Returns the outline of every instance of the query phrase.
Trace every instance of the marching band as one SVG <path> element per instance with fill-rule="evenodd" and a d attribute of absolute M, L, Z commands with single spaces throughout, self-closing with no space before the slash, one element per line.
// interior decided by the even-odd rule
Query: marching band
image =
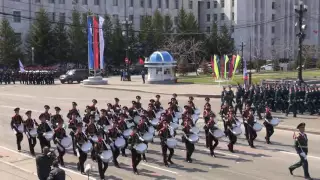
<path fill-rule="evenodd" d="M 153 139 L 156 134 L 160 137 L 163 160 L 165 167 L 174 164 L 172 158 L 174 154 L 174 150 L 177 145 L 176 133 L 180 123 L 182 126 L 182 140 L 185 144 L 186 152 L 186 161 L 192 163 L 192 155 L 195 149 L 195 145 L 199 140 L 199 134 L 200 130 L 197 126 L 197 122 L 201 111 L 194 105 L 193 97 L 189 97 L 188 105 L 185 105 L 183 110 L 179 107 L 176 94 L 173 94 L 167 110 L 163 109 L 160 100 L 160 95 L 156 95 L 155 99 L 150 99 L 147 110 L 143 109 L 140 96 L 136 96 L 136 100 L 132 102 L 132 107 L 129 108 L 125 106 L 121 107 L 119 98 L 115 98 L 115 104 L 108 103 L 106 109 L 98 110 L 97 105 L 98 101 L 93 98 L 91 106 L 87 106 L 83 117 L 82 118 L 75 102 L 72 102 L 72 106 L 67 115 L 68 121 L 67 125 L 64 125 L 64 119 L 60 113 L 61 109 L 55 106 L 55 115 L 49 113 L 50 106 L 44 105 L 45 111 L 39 117 L 40 123 L 38 124 L 36 120 L 31 117 L 32 111 L 26 111 L 27 120 L 24 120 L 19 114 L 20 108 L 14 108 L 15 115 L 12 117 L 11 126 L 17 138 L 17 147 L 20 152 L 24 132 L 27 136 L 31 155 L 35 155 L 34 148 L 36 144 L 36 136 L 39 140 L 41 149 L 46 146 L 51 148 L 50 143 L 52 140 L 57 147 L 59 163 L 64 167 L 64 162 L 63 157 L 68 149 L 72 149 L 74 154 L 78 157 L 77 169 L 85 175 L 84 166 L 89 153 L 92 160 L 98 163 L 98 168 L 101 180 L 105 178 L 104 175 L 108 167 L 108 163 L 112 160 L 115 166 L 121 168 L 117 159 L 120 154 L 126 158 L 125 148 L 131 150 L 133 173 L 139 174 L 137 167 L 141 160 L 147 162 L 146 155 L 149 143 L 153 143 Z M 205 105 L 203 115 L 206 147 L 210 149 L 210 155 L 215 157 L 214 149 L 219 145 L 219 139 L 225 136 L 229 138 L 228 150 L 234 153 L 234 146 L 237 141 L 237 137 L 242 133 L 240 126 L 244 124 L 246 137 L 250 146 L 254 148 L 254 141 L 257 136 L 256 132 L 261 131 L 262 125 L 255 120 L 252 109 L 247 105 L 242 115 L 243 123 L 235 116 L 235 112 L 232 105 L 229 106 L 227 101 L 222 107 L 220 113 L 223 123 L 224 131 L 218 127 L 216 114 L 212 111 L 209 98 L 205 98 Z M 269 109 L 266 109 L 265 122 L 263 123 L 266 128 L 266 140 L 269 145 L 270 138 L 274 131 L 273 127 L 280 123 L 278 120 L 273 118 Z M 68 128 L 70 133 L 66 134 Z M 169 155 L 166 153 L 169 149 Z"/>

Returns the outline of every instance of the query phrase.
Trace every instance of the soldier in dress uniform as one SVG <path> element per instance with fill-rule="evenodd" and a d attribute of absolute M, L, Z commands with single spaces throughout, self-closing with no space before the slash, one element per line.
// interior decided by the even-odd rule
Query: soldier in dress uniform
<path fill-rule="evenodd" d="M 297 127 L 297 128 L 299 131 L 298 135 L 294 134 L 295 144 L 294 143 L 295 149 L 300 158 L 299 162 L 298 162 L 293 165 L 289 167 L 290 174 L 293 175 L 293 171 L 298 168 L 302 166 L 303 167 L 304 175 L 305 179 L 313 179 L 310 177 L 307 158 L 308 150 L 308 139 L 306 134 L 305 133 L 305 128 L 306 124 L 304 123 L 300 123 Z"/>
<path fill-rule="evenodd" d="M 265 139 L 267 143 L 268 144 L 272 143 L 270 142 L 270 138 L 273 134 L 274 133 L 274 129 L 272 125 L 271 126 L 270 122 L 273 118 L 271 114 L 271 112 L 269 108 L 267 107 L 266 106 L 265 115 L 265 119 L 264 123 L 263 123 L 266 128 L 266 135 Z"/>
<path fill-rule="evenodd" d="M 221 93 L 221 106 L 223 106 L 225 102 L 226 92 L 227 94 L 226 87 L 223 87 L 223 89 Z"/>
<path fill-rule="evenodd" d="M 242 88 L 239 84 L 238 86 L 235 98 L 236 99 L 235 112 L 236 115 L 237 111 L 238 109 L 241 115 L 242 113 L 243 102 L 242 98 L 244 95 L 244 93 Z"/>
<path fill-rule="evenodd" d="M 120 102 L 119 98 L 114 98 L 115 102 L 115 103 L 112 107 L 112 108 L 116 114 L 119 114 L 121 110 L 121 105 L 118 103 Z"/>
<path fill-rule="evenodd" d="M 169 128 L 169 126 L 167 122 L 165 120 L 163 123 L 163 126 L 159 131 L 160 142 L 162 150 L 163 161 L 165 165 L 166 166 L 168 167 L 169 166 L 168 161 L 170 164 L 174 164 L 171 159 L 174 153 L 174 149 L 167 146 L 166 141 L 169 139 L 167 138 L 172 138 Z M 169 156 L 167 156 L 167 150 L 169 150 Z"/>
<path fill-rule="evenodd" d="M 137 109 L 141 109 L 142 107 L 142 105 L 140 101 L 141 101 L 141 97 L 140 96 L 136 96 L 136 107 Z"/>
<path fill-rule="evenodd" d="M 94 112 L 98 114 L 99 114 L 99 112 L 96 106 L 98 102 L 96 99 L 93 99 L 92 101 L 92 105 L 90 107 L 91 113 L 93 111 Z"/>
<path fill-rule="evenodd" d="M 212 112 L 211 107 L 209 104 L 206 104 L 204 109 L 203 116 L 203 117 L 206 125 L 209 121 L 211 116 L 215 116 L 216 115 Z M 209 148 L 209 129 L 207 128 L 205 128 L 206 143 L 206 147 Z"/>
<path fill-rule="evenodd" d="M 103 139 L 103 132 L 100 132 L 99 130 L 98 137 L 98 141 L 94 146 L 96 159 L 95 157 L 96 161 L 97 159 L 98 169 L 100 177 L 101 180 L 105 180 L 105 173 L 108 168 L 108 162 L 103 162 L 101 158 L 101 153 L 104 151 L 108 150 L 108 146 L 107 148 L 105 141 Z"/>
<path fill-rule="evenodd" d="M 30 152 L 34 157 L 35 155 L 34 148 L 37 142 L 36 139 L 36 137 L 32 137 L 29 132 L 33 129 L 37 127 L 35 126 L 39 126 L 37 122 L 31 117 L 32 111 L 28 110 L 25 114 L 26 114 L 27 118 L 24 122 L 25 128 L 25 133 L 28 133 L 28 141 Z"/>
<path fill-rule="evenodd" d="M 23 125 L 23 120 L 21 116 L 19 115 L 20 107 L 19 109 L 18 107 L 14 109 L 15 114 L 11 119 L 11 124 L 10 122 L 11 128 L 15 132 L 16 138 L 16 142 L 18 151 L 20 152 L 21 150 L 21 143 L 23 139 L 23 135 L 22 133 L 24 132 L 20 132 L 18 128 L 21 125 Z"/>
<path fill-rule="evenodd" d="M 47 146 L 48 147 L 50 148 L 51 146 L 50 141 L 49 141 L 44 137 L 44 133 L 51 131 L 52 131 L 52 130 L 46 121 L 46 117 L 44 113 L 42 113 L 39 117 L 39 118 L 41 122 L 38 127 L 37 131 L 38 133 L 38 137 L 40 144 L 41 150 L 43 150 L 43 148 Z"/>
<path fill-rule="evenodd" d="M 173 93 L 171 100 L 172 103 L 178 106 L 177 94 L 175 93 Z"/>
<path fill-rule="evenodd" d="M 226 122 L 227 132 L 228 133 L 226 133 L 229 139 L 228 150 L 233 153 L 234 153 L 234 144 L 235 144 L 237 140 L 237 136 L 233 134 L 233 133 L 232 129 L 236 126 L 236 122 L 235 119 L 231 113 L 230 113 Z"/>
<path fill-rule="evenodd" d="M 205 101 L 204 107 L 209 106 L 211 107 L 210 100 L 210 99 L 211 98 L 207 97 L 206 96 Z"/>
<path fill-rule="evenodd" d="M 77 130 L 77 123 L 80 123 L 77 120 L 77 113 L 75 112 L 74 111 L 71 115 L 71 117 L 69 121 L 68 128 L 68 129 L 72 130 L 70 132 L 71 140 L 72 138 L 73 147 L 73 151 L 74 155 L 78 155 L 76 153 L 75 135 L 75 134 Z"/>
<path fill-rule="evenodd" d="M 113 143 L 114 145 L 114 141 L 115 142 L 117 138 L 121 136 L 121 134 L 117 128 L 117 124 L 118 123 L 114 122 L 113 126 L 108 132 L 108 136 Z M 113 162 L 115 167 L 120 168 L 120 166 L 117 159 L 120 154 L 120 150 L 117 146 L 113 145 L 112 147 L 113 155 Z"/>
<path fill-rule="evenodd" d="M 125 119 L 127 118 L 127 115 L 123 113 L 120 113 L 119 115 L 119 119 L 117 123 L 117 127 L 123 134 L 123 130 L 124 131 L 128 129 L 127 123 L 126 125 Z M 126 138 L 124 138 L 125 142 L 126 142 L 125 146 L 121 149 L 121 153 L 123 157 L 127 157 L 126 152 L 125 154 L 125 150 L 128 146 L 128 142 Z M 122 107 L 125 108 L 126 108 L 126 106 Z"/>
<path fill-rule="evenodd" d="M 160 95 L 156 95 L 156 99 L 154 103 L 155 109 L 157 112 L 162 108 L 161 105 L 160 99 Z"/>
<path fill-rule="evenodd" d="M 64 161 L 63 157 L 65 154 L 66 150 L 61 144 L 61 140 L 66 137 L 67 137 L 65 129 L 63 127 L 63 121 L 59 121 L 58 124 L 57 128 L 54 131 L 54 137 L 53 135 L 54 144 L 58 145 L 57 146 L 58 154 L 59 152 L 58 160 L 61 166 L 64 166 Z"/>
<path fill-rule="evenodd" d="M 72 107 L 69 111 L 67 115 L 67 116 L 70 120 L 73 113 L 74 114 L 75 113 L 77 117 L 81 117 L 77 108 L 77 103 L 76 102 L 72 102 Z"/>
<path fill-rule="evenodd" d="M 215 120 L 214 122 L 215 115 L 213 114 L 211 114 L 209 121 L 207 121 L 204 127 L 205 131 L 208 131 L 208 135 L 206 136 L 208 136 L 207 140 L 208 138 L 208 142 L 210 149 L 210 155 L 215 157 L 214 151 L 216 147 L 217 147 L 219 143 L 218 139 L 213 136 L 213 133 L 215 129 L 216 129 L 218 128 L 214 126 L 215 124 Z M 213 141 L 215 142 L 213 145 Z"/>
<path fill-rule="evenodd" d="M 77 130 L 75 134 L 75 142 L 77 149 L 77 153 L 79 158 L 79 162 L 77 164 L 77 169 L 83 174 L 85 174 L 84 169 L 84 164 L 87 159 L 87 155 L 86 153 L 82 151 L 81 146 L 88 141 L 87 137 L 82 130 L 82 123 L 78 123 L 77 126 Z"/>
<path fill-rule="evenodd" d="M 45 112 L 40 115 L 43 115 L 45 119 L 46 120 L 50 120 L 51 116 L 50 112 L 49 114 L 50 107 L 47 105 L 44 106 Z"/>
<path fill-rule="evenodd" d="M 147 131 L 148 133 L 148 127 L 147 123 L 148 123 L 146 116 L 141 116 L 140 122 L 139 123 L 137 127 L 138 134 L 139 133 L 142 137 Z M 145 153 L 142 154 L 143 161 L 147 162 L 147 159 Z M 148 147 L 148 143 L 147 142 L 143 142 L 147 145 Z"/>
<path fill-rule="evenodd" d="M 141 160 L 141 154 L 138 153 L 135 148 L 138 144 L 142 142 L 143 140 L 138 134 L 136 126 L 135 128 L 134 126 L 133 131 L 129 137 L 128 142 L 128 146 L 131 151 L 132 158 L 132 162 L 133 172 L 138 175 L 139 173 L 137 169 L 137 167 L 139 164 Z"/>
<path fill-rule="evenodd" d="M 60 107 L 56 107 L 54 108 L 56 112 L 56 114 L 52 116 L 51 117 L 51 122 L 53 129 L 57 128 L 57 124 L 61 122 L 63 123 L 64 122 L 62 116 L 63 115 L 60 115 L 61 108 Z"/>
<path fill-rule="evenodd" d="M 286 112 L 286 115 L 287 117 L 290 111 L 291 109 L 293 113 L 293 117 L 296 117 L 297 113 L 297 109 L 296 96 L 293 88 L 291 88 L 289 92 L 289 105 Z"/>
<path fill-rule="evenodd" d="M 181 138 L 185 139 L 183 141 L 185 142 L 186 152 L 186 161 L 190 163 L 192 163 L 192 161 L 191 157 L 195 149 L 194 143 L 193 145 L 187 138 L 189 138 L 189 135 L 192 134 L 191 129 L 192 126 L 191 125 L 190 121 L 186 121 L 184 124 L 184 126 L 182 130 L 184 134 L 185 135 Z"/>
<path fill-rule="evenodd" d="M 255 148 L 254 143 L 255 138 L 256 140 L 257 135 L 256 131 L 253 128 L 255 121 L 253 113 L 253 112 L 252 108 L 249 112 L 249 115 L 247 119 L 246 118 L 246 122 L 248 125 L 248 129 L 249 137 L 248 142 L 251 148 Z"/>
<path fill-rule="evenodd" d="M 90 139 L 90 137 L 92 137 L 97 134 L 98 130 L 96 125 L 95 124 L 95 115 L 91 114 L 90 116 L 90 120 L 88 124 L 86 124 L 86 133 L 92 144 L 94 147 L 95 142 Z M 92 149 L 91 154 L 92 161 L 93 159 L 95 162 L 94 149 Z"/>

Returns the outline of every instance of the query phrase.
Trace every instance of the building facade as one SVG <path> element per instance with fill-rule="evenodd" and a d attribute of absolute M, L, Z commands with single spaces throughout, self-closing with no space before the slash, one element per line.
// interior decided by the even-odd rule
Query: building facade
<path fill-rule="evenodd" d="M 95 14 L 103 15 L 107 13 L 114 19 L 119 19 L 120 23 L 126 19 L 132 22 L 135 29 L 139 29 L 142 17 L 146 15 L 152 15 L 157 9 L 164 15 L 170 15 L 175 25 L 179 9 L 183 7 L 186 11 L 191 12 L 198 18 L 200 32 L 208 33 L 211 31 L 212 23 L 216 22 L 218 26 L 227 25 L 232 33 L 237 51 L 241 54 L 243 45 L 243 56 L 249 61 L 251 53 L 252 60 L 257 59 L 294 58 L 296 54 L 297 39 L 296 37 L 297 29 L 294 24 L 297 20 L 294 10 L 294 6 L 300 0 L 0 0 L 0 7 L 3 14 L 1 18 L 5 16 L 9 19 L 18 36 L 25 38 L 33 20 L 40 8 L 44 8 L 48 13 L 52 22 L 62 20 L 62 21 L 71 22 L 71 18 L 72 10 L 75 9 L 81 12 L 85 12 L 89 10 Z M 320 0 L 304 0 L 309 8 L 305 18 L 305 22 L 308 26 L 306 33 L 307 35 L 304 44 L 318 46 L 320 42 L 319 34 L 320 30 L 319 16 L 320 6 Z M 318 49 L 315 55 L 318 58 Z"/>

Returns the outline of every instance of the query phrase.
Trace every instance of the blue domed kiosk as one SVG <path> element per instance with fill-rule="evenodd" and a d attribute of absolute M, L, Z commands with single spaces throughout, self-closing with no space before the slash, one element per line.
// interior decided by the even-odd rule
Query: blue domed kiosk
<path fill-rule="evenodd" d="M 175 68 L 177 65 L 177 63 L 169 53 L 165 51 L 156 51 L 148 58 L 144 64 L 147 69 L 148 67 L 148 71 L 147 82 L 151 84 L 169 84 L 176 83 L 177 81 L 176 75 Z"/>

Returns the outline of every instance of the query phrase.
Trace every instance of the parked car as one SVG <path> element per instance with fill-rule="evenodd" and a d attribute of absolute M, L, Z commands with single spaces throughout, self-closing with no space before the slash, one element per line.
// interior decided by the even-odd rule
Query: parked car
<path fill-rule="evenodd" d="M 68 71 L 65 74 L 60 76 L 60 78 L 59 78 L 61 83 L 63 84 L 67 82 L 69 84 L 73 83 L 75 80 L 78 84 L 79 83 L 85 79 L 87 79 L 89 75 L 89 71 L 86 69 L 72 69 Z"/>

